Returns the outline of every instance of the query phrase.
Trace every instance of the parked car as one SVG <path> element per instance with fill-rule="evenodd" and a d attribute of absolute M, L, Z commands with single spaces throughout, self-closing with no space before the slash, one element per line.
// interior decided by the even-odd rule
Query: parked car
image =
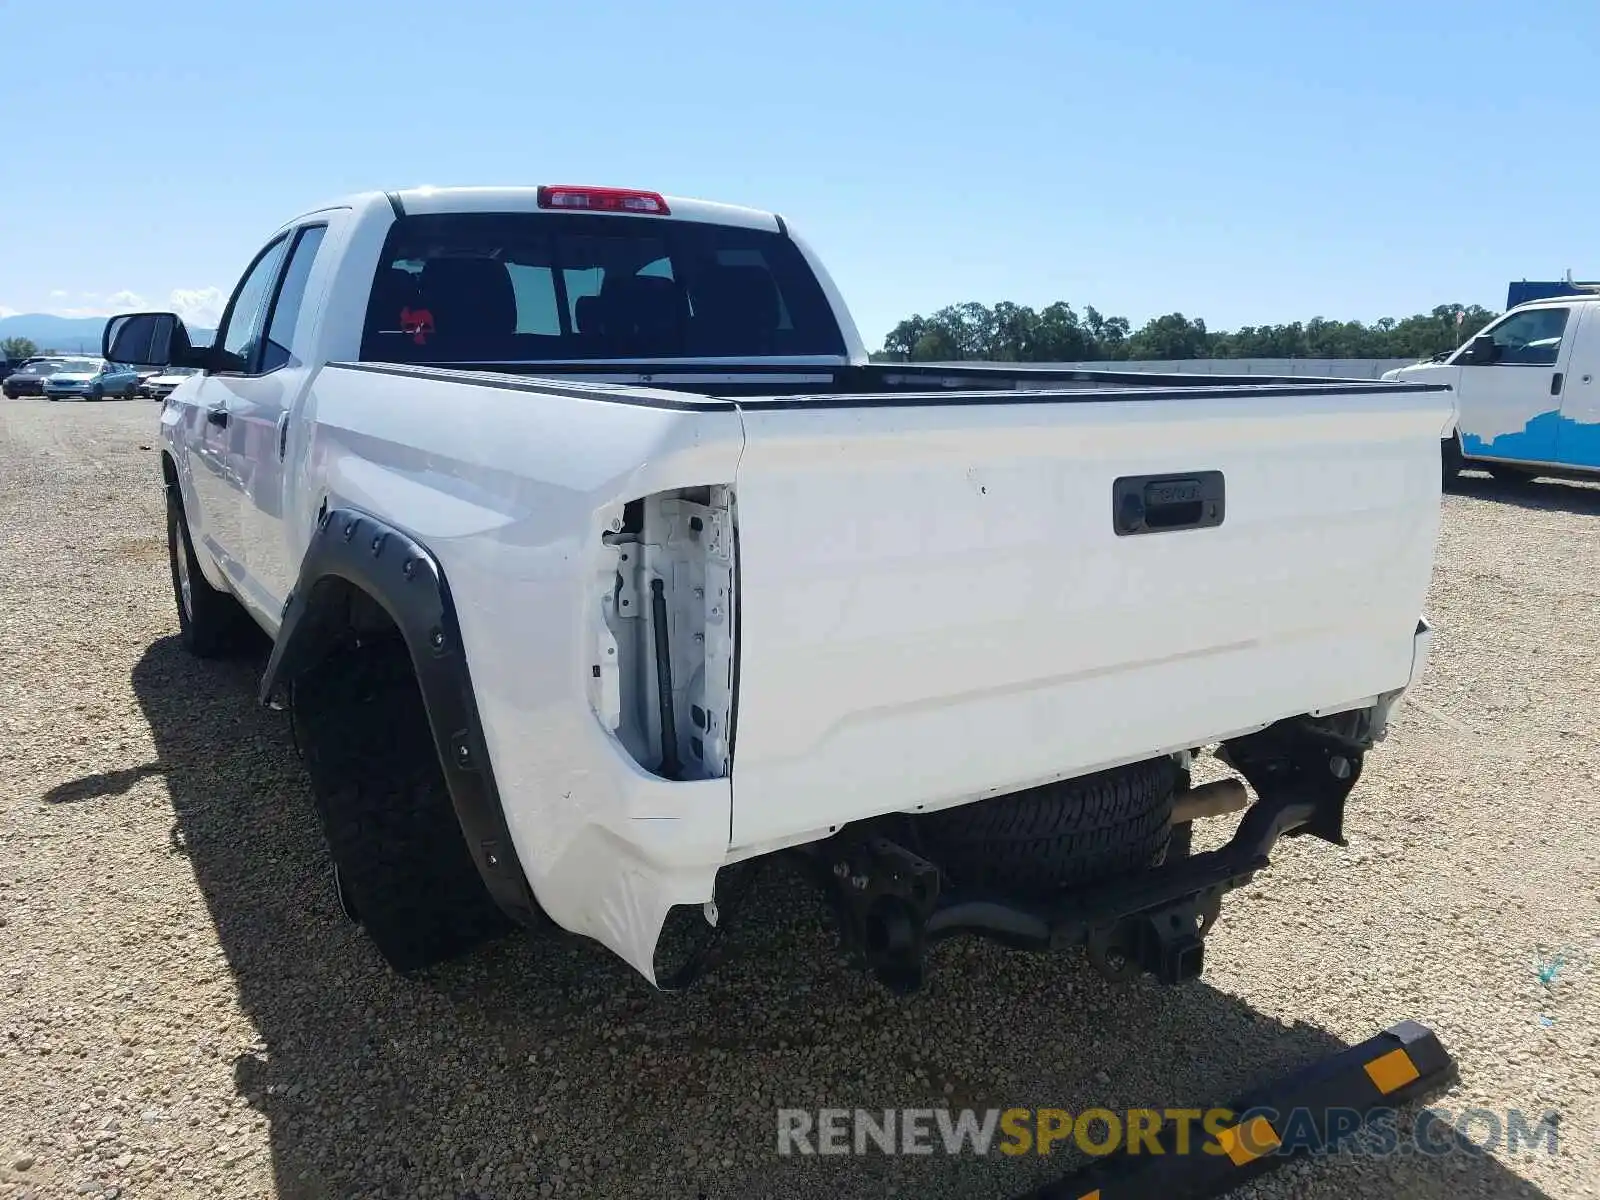
<path fill-rule="evenodd" d="M 928 944 L 962 932 L 1042 951 L 1080 946 L 1113 978 L 1144 970 L 1171 984 L 1196 976 L 1224 893 L 1260 872 L 1280 835 L 1301 832 L 1341 846 L 1345 805 L 1398 700 L 1424 668 L 1432 635 L 1422 616 L 1441 513 L 1437 449 L 1453 408 L 1444 385 L 873 363 L 824 265 L 778 215 L 628 189 L 542 187 L 371 192 L 290 220 L 271 235 L 240 278 L 213 346 L 198 350 L 174 313 L 123 314 L 106 324 L 108 359 L 200 367 L 162 414 L 160 459 L 177 624 L 191 653 L 212 657 L 273 638 L 258 696 L 289 708 L 344 905 L 395 969 L 418 969 L 512 926 L 550 922 L 603 943 L 653 983 L 676 987 L 708 960 L 762 865 L 781 855 L 816 881 L 857 959 L 896 991 L 918 985 Z M 1216 746 L 1257 796 L 1225 847 L 1188 857 L 1192 820 L 1246 807 L 1250 794 L 1238 777 L 1189 788 L 1193 756 Z"/>
<path fill-rule="evenodd" d="M 24 360 L 7 375 L 0 387 L 6 397 L 12 399 L 27 396 L 38 396 L 43 394 L 43 385 L 45 378 L 71 361 L 64 357 L 39 356 Z"/>
<path fill-rule="evenodd" d="M 138 373 L 133 367 L 97 360 L 80 360 L 79 363 L 66 365 L 46 377 L 43 382 L 43 394 L 47 399 L 56 400 L 78 397 L 90 400 L 100 400 L 112 395 L 131 400 L 136 394 L 139 383 Z"/>
<path fill-rule="evenodd" d="M 1442 443 L 1443 476 L 1447 485 L 1464 468 L 1480 468 L 1505 481 L 1527 481 L 1536 477 L 1593 478 L 1600 474 L 1600 295 L 1591 293 L 1547 298 L 1522 304 L 1501 316 L 1441 362 L 1422 363 L 1386 372 L 1384 380 L 1445 383 L 1454 389 L 1457 401 L 1456 421 Z"/>
<path fill-rule="evenodd" d="M 156 371 L 142 381 L 139 393 L 142 397 L 157 400 L 164 400 L 180 384 L 187 378 L 198 373 L 198 369 L 189 367 L 167 367 Z"/>

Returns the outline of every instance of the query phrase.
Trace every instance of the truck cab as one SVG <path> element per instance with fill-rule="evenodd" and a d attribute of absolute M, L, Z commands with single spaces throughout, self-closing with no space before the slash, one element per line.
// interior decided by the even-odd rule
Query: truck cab
<path fill-rule="evenodd" d="M 1457 430 L 1443 443 L 1446 479 L 1465 466 L 1481 466 L 1499 477 L 1527 479 L 1537 476 L 1592 477 L 1600 474 L 1600 293 L 1541 299 L 1512 308 L 1440 362 L 1421 363 L 1386 373 L 1385 380 L 1449 383 L 1457 397 Z"/>

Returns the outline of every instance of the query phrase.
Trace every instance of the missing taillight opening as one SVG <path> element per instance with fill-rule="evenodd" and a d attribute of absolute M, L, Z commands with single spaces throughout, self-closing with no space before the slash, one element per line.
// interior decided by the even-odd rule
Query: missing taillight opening
<path fill-rule="evenodd" d="M 730 486 L 718 485 L 657 493 L 627 504 L 624 515 L 603 538 L 605 551 L 598 564 L 591 621 L 594 635 L 589 685 L 591 706 L 640 766 L 667 779 L 725 778 L 731 771 L 736 611 L 734 498 Z"/>

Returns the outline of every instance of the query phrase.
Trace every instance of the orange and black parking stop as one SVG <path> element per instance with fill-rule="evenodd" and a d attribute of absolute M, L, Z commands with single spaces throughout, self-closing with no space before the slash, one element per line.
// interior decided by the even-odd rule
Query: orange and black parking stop
<path fill-rule="evenodd" d="M 1157 1131 L 1121 1139 L 1119 1148 L 1073 1173 L 1015 1198 L 1019 1200 L 1194 1200 L 1225 1195 L 1248 1180 L 1302 1157 L 1332 1151 L 1374 1119 L 1392 1118 L 1401 1108 L 1445 1089 L 1456 1079 L 1456 1064 L 1432 1030 L 1407 1019 L 1374 1037 L 1211 1110 L 1176 1110 L 1176 1119 L 1164 1120 Z"/>

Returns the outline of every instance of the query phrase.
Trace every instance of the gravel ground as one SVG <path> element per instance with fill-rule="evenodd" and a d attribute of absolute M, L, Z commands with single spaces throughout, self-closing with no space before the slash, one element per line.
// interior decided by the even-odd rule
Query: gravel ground
<path fill-rule="evenodd" d="M 1283 844 L 1272 869 L 1226 904 L 1201 984 L 1107 986 L 1076 960 L 1014 955 L 975 942 L 940 947 L 927 991 L 898 1002 L 839 964 L 805 896 L 779 877 L 765 887 L 766 914 L 736 938 L 749 951 L 686 996 L 658 996 L 604 952 L 579 942 L 514 940 L 410 982 L 393 977 L 339 912 L 284 717 L 252 702 L 258 663 L 200 664 L 181 654 L 167 578 L 152 404 L 58 405 L 23 400 L 0 405 L 0 862 L 0 1196 L 337 1197 L 705 1196 L 1007 1196 L 1065 1170 L 1067 1158 L 779 1158 L 774 1151 L 777 1106 L 1084 1106 L 1213 1102 L 1410 1016 L 1432 1024 L 1460 1061 L 1461 1081 L 1438 1105 L 1563 1113 L 1558 1151 L 1339 1159 L 1288 1168 L 1241 1196 L 1594 1196 L 1600 1193 L 1600 876 L 1591 821 L 1599 810 L 1600 490 L 1551 482 L 1511 491 L 1475 477 L 1448 499 L 1431 615 L 1438 630 L 1432 670 L 1355 793 L 1346 851 L 1304 839 Z M 1534 968 L 1562 957 L 1548 984 Z"/>

